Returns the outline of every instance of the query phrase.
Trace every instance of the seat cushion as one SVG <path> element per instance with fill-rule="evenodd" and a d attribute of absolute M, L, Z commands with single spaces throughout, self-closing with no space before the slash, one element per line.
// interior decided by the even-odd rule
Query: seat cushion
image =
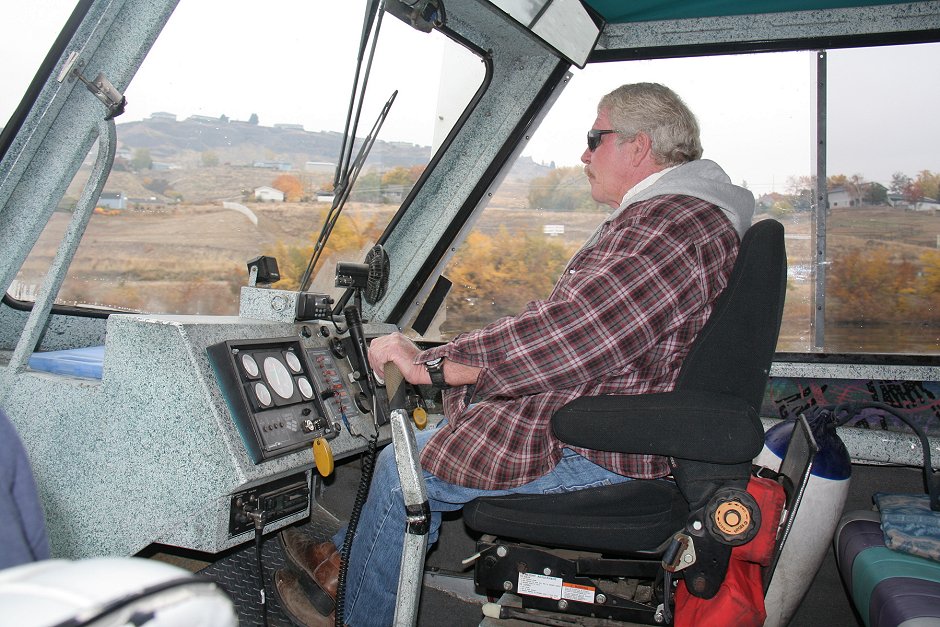
<path fill-rule="evenodd" d="M 521 494 L 477 499 L 466 506 L 462 512 L 468 527 L 481 532 L 538 544 L 596 551 L 620 555 L 655 550 L 684 525 L 689 512 L 688 505 L 673 482 L 665 480 L 640 480 L 552 495 L 529 495 Z"/>
<path fill-rule="evenodd" d="M 934 624 L 940 621 L 940 562 L 891 550 L 886 547 L 878 513 L 869 511 L 847 513 L 838 526 L 834 540 L 838 567 L 854 604 L 868 627 Z"/>

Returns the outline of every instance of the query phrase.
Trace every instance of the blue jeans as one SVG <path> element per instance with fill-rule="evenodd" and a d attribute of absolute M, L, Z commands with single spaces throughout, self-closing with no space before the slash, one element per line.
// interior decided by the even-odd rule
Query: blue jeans
<path fill-rule="evenodd" d="M 393 451 L 390 445 L 379 454 L 369 494 L 361 513 L 351 551 L 346 579 L 345 622 L 352 627 L 388 627 L 393 621 L 402 550 L 406 525 L 406 514 Z M 458 510 L 477 497 L 506 495 L 512 493 L 555 493 L 617 483 L 630 479 L 607 470 L 566 448 L 563 457 L 557 466 L 547 474 L 529 483 L 510 490 L 485 490 L 462 487 L 448 483 L 425 471 L 424 474 L 431 512 L 429 547 L 437 540 L 441 523 L 441 512 Z M 422 448 L 436 431 L 430 428 L 416 434 L 418 449 Z M 345 529 L 333 538 L 336 547 L 342 547 Z"/>

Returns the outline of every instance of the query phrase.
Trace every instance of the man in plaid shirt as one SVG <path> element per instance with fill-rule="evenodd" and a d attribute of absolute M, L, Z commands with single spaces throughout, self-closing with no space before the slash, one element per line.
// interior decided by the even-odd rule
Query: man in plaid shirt
<path fill-rule="evenodd" d="M 408 382 L 443 386 L 445 419 L 438 428 L 417 435 L 432 514 L 429 542 L 436 541 L 442 512 L 456 510 L 474 498 L 515 492 L 540 493 L 574 490 L 639 478 L 656 478 L 669 474 L 665 458 L 649 455 L 632 455 L 567 447 L 552 436 L 551 415 L 570 400 L 584 395 L 645 393 L 671 390 L 686 352 L 726 284 L 744 231 L 750 224 L 755 202 L 751 192 L 735 185 L 716 163 L 703 159 L 697 120 L 677 95 L 663 85 L 646 83 L 621 86 L 602 99 L 582 159 L 594 199 L 615 209 L 571 260 L 548 298 L 529 303 L 521 314 L 500 319 L 479 330 L 462 334 L 448 344 L 423 351 L 401 333 L 375 339 L 368 350 L 371 366 L 381 374 L 385 363 L 394 362 Z M 386 449 L 379 460 L 350 555 L 346 595 L 346 623 L 356 626 L 392 624 L 406 517 L 393 454 Z M 334 544 L 317 545 L 315 561 L 336 562 Z M 329 593 L 336 594 L 326 567 L 316 581 Z M 343 531 L 333 541 L 341 546 Z"/>

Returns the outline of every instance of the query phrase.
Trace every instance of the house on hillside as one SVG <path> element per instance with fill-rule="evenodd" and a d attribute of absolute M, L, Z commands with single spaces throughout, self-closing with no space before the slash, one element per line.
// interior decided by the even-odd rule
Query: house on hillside
<path fill-rule="evenodd" d="M 902 194 L 894 193 L 889 193 L 887 199 L 888 199 L 888 203 L 891 207 L 907 209 L 911 208 L 911 204 Z"/>
<path fill-rule="evenodd" d="M 308 172 L 330 174 L 334 172 L 337 164 L 329 162 L 319 162 L 307 161 L 304 166 L 304 170 Z"/>
<path fill-rule="evenodd" d="M 284 192 L 269 186 L 262 186 L 254 189 L 254 198 L 263 202 L 284 202 L 285 198 Z"/>
<path fill-rule="evenodd" d="M 281 171 L 291 171 L 293 168 L 291 162 L 269 161 L 255 161 L 252 165 L 253 168 L 269 169 Z"/>
<path fill-rule="evenodd" d="M 917 201 L 913 201 L 900 194 L 892 193 L 888 195 L 888 203 L 893 207 L 917 211 L 934 212 L 940 212 L 940 201 L 928 197 L 924 197 Z"/>
<path fill-rule="evenodd" d="M 122 210 L 127 208 L 127 198 L 123 192 L 101 192 L 96 206 L 109 209 L 118 209 Z"/>
<path fill-rule="evenodd" d="M 831 208 L 856 206 L 859 204 L 859 200 L 846 188 L 842 186 L 834 186 L 828 192 L 828 203 Z"/>
<path fill-rule="evenodd" d="M 936 215 L 940 210 L 940 201 L 928 197 L 924 197 L 912 204 L 915 211 L 932 212 Z"/>
<path fill-rule="evenodd" d="M 220 122 L 220 118 L 214 118 L 209 116 L 199 115 L 192 115 L 185 119 L 188 122 L 211 123 L 216 123 Z"/>
<path fill-rule="evenodd" d="M 854 207 L 864 205 L 883 205 L 890 204 L 886 187 L 876 182 L 865 182 L 857 185 L 843 186 L 833 186 L 828 193 L 829 207 Z"/>

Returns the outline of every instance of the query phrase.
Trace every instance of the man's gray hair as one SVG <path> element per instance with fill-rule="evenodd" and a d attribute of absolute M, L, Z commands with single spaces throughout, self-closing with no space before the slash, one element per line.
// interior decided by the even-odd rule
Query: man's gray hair
<path fill-rule="evenodd" d="M 652 141 L 652 154 L 657 163 L 666 166 L 671 166 L 701 158 L 702 150 L 699 127 L 695 117 L 678 95 L 670 89 L 658 83 L 635 83 L 621 86 L 603 97 L 597 108 L 606 112 L 612 129 L 619 131 L 624 136 L 630 138 L 641 132 L 647 135 Z"/>

